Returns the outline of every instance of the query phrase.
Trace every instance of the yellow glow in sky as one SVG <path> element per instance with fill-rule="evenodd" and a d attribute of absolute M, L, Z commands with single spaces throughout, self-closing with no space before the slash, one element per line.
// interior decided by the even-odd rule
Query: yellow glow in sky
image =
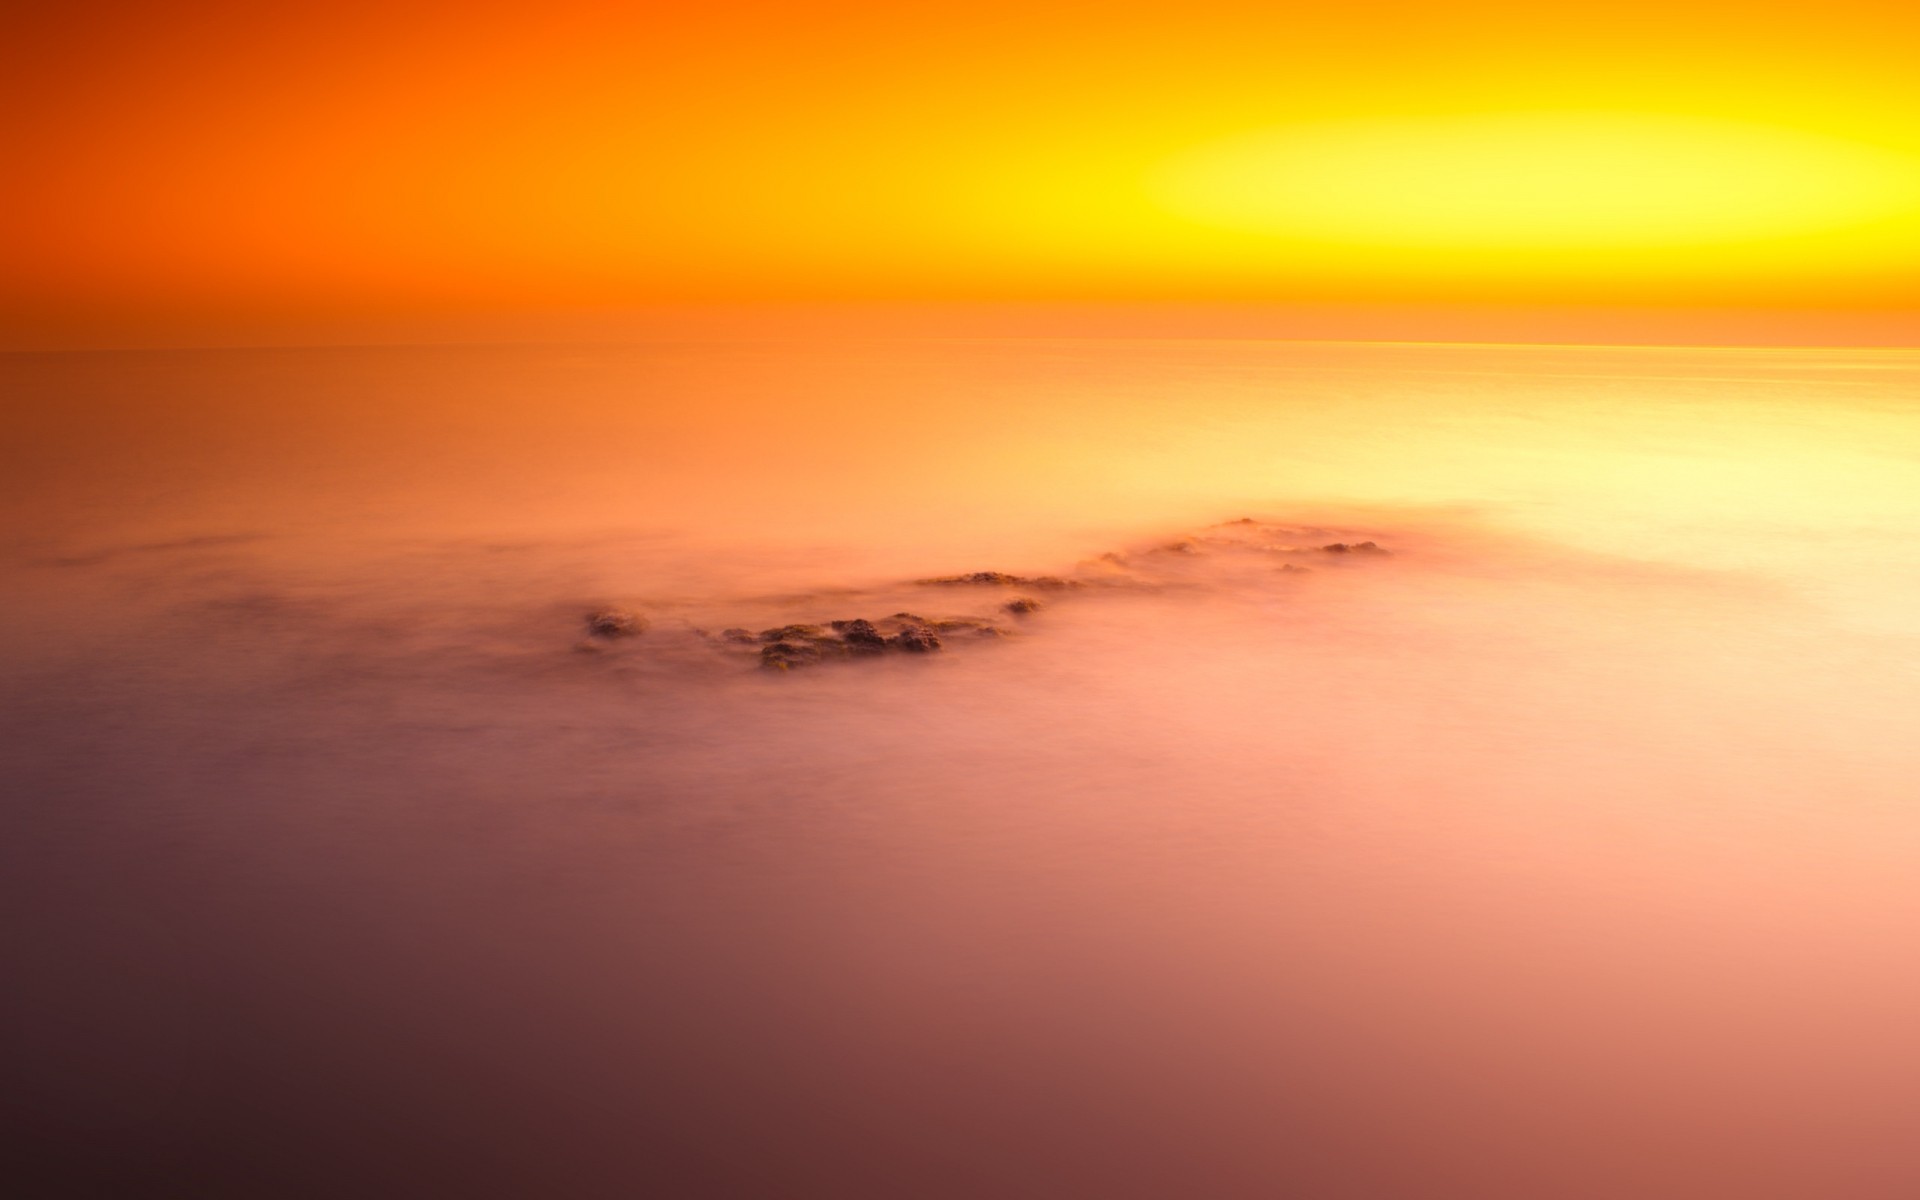
<path fill-rule="evenodd" d="M 1200 146 L 1165 163 L 1150 186 L 1169 211 L 1203 225 L 1345 247 L 1447 252 L 1673 250 L 1847 233 L 1920 218 L 1920 156 L 1783 128 L 1674 116 L 1596 113 L 1514 113 L 1481 115 L 1437 115 L 1322 122 L 1247 134 Z"/>
<path fill-rule="evenodd" d="M 74 0 L 35 7 L 1 80 L 18 163 L 0 197 L 0 345 L 301 336 L 301 329 L 610 315 L 708 305 L 1264 305 L 1352 314 L 1376 310 L 1567 312 L 1598 341 L 1625 335 L 1582 311 L 1838 314 L 1907 340 L 1920 299 L 1920 8 L 1866 0 L 1774 7 L 1728 0 L 1611 0 L 1600 8 L 1498 0 L 1388 0 L 1361 6 L 1276 5 L 1267 0 L 1111 0 L 1092 21 L 1080 7 L 982 0 L 961 7 L 737 0 L 721 5 L 620 5 L 601 0 L 344 0 L 264 6 L 229 0 Z M 1681 339 L 1718 339 L 1718 317 Z"/>

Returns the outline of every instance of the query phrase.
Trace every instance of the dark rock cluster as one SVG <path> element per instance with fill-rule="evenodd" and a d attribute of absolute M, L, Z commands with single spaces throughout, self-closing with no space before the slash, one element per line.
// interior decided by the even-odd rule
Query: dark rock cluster
<path fill-rule="evenodd" d="M 586 616 L 585 621 L 588 634 L 594 637 L 609 639 L 635 636 L 646 631 L 648 623 L 643 617 L 622 609 L 606 608 L 593 611 Z"/>
<path fill-rule="evenodd" d="M 871 660 L 902 654 L 926 656 L 961 641 L 1014 636 L 1035 614 L 1080 595 L 1121 590 L 1177 593 L 1215 586 L 1245 586 L 1281 574 L 1297 576 L 1310 571 L 1299 559 L 1386 556 L 1389 552 L 1374 541 L 1322 541 L 1339 530 L 1276 524 L 1243 517 L 1201 530 L 1173 542 L 1150 543 L 1125 552 L 1111 552 L 1086 561 L 1071 576 L 1025 575 L 989 570 L 924 578 L 866 591 L 872 603 L 900 602 L 909 587 L 962 591 L 993 604 L 995 615 L 953 615 L 929 617 L 905 611 L 878 618 L 852 617 L 818 623 L 792 622 L 757 631 L 742 627 L 687 630 L 697 643 L 732 657 L 756 660 L 763 669 L 780 672 L 836 661 Z M 646 632 L 647 619 L 622 608 L 601 608 L 585 616 L 589 638 L 580 649 L 610 649 L 606 643 Z M 783 609 L 805 602 L 817 612 L 827 595 L 775 598 Z M 1029 593 L 1053 593 L 1045 603 Z M 841 601 L 855 593 L 838 592 Z"/>
<path fill-rule="evenodd" d="M 1049 589 L 1061 589 L 1080 586 L 1077 582 L 1054 576 L 1022 576 L 996 571 L 980 571 L 964 574 L 920 579 L 914 582 L 923 586 L 1016 586 Z"/>
<path fill-rule="evenodd" d="M 863 618 L 835 620 L 825 625 L 792 624 L 763 631 L 756 639 L 763 644 L 758 656 L 762 667 L 779 672 L 836 659 L 876 656 L 894 652 L 922 654 L 941 649 L 940 632 L 964 629 L 984 630 L 988 624 L 968 618 L 930 620 L 902 611 L 877 622 Z"/>

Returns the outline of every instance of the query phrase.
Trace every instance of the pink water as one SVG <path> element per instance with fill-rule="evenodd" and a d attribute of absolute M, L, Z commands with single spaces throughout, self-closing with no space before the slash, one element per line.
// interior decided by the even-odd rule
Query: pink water
<path fill-rule="evenodd" d="M 1906 351 L 1687 351 L 1172 342 L 931 341 L 19 356 L 6 358 L 4 744 L 8 1119 L 37 1195 L 327 1196 L 1910 1197 L 1920 1190 L 1920 951 L 1920 615 L 1920 354 Z M 1003 637 L 774 675 L 694 631 L 999 604 L 1000 594 L 915 589 L 916 577 L 987 569 L 1132 581 L 1062 593 Z M 583 613 L 610 604 L 650 617 L 643 636 L 581 650 Z M 1260 549 L 1217 543 L 1212 524 L 1249 515 L 1276 528 Z M 1359 559 L 1314 547 L 1366 538 L 1393 552 Z"/>

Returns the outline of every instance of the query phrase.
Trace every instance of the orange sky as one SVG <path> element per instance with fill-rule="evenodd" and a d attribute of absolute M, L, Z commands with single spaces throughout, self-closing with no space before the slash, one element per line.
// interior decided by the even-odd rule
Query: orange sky
<path fill-rule="evenodd" d="M 44 5 L 9 32 L 4 85 L 9 174 L 0 313 L 7 345 L 132 343 L 463 318 L 603 314 L 698 303 L 1146 303 L 1312 310 L 1686 313 L 1681 330 L 1721 331 L 1702 311 L 1757 313 L 1781 341 L 1810 313 L 1824 340 L 1889 340 L 1920 307 L 1920 11 L 1856 0 L 1779 10 L 1750 4 L 1392 3 L 1315 8 L 1202 0 L 1073 6 L 978 0 L 951 6 L 852 3 L 680 6 L 401 0 L 292 7 L 184 0 L 115 4 Z"/>

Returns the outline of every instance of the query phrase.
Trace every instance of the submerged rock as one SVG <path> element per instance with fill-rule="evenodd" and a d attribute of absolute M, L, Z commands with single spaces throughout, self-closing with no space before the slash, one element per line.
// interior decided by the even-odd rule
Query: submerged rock
<path fill-rule="evenodd" d="M 964 585 L 1016 585 L 1023 581 L 1019 577 L 1007 573 L 994 571 L 980 571 L 965 574 L 925 578 L 914 581 L 921 585 L 947 586 Z"/>
<path fill-rule="evenodd" d="M 882 653 L 887 643 L 873 622 L 863 619 L 831 622 L 833 627 L 849 650 L 854 653 L 867 654 Z"/>
<path fill-rule="evenodd" d="M 778 641 L 764 647 L 760 654 L 760 664 L 765 669 L 783 671 L 819 662 L 828 656 L 820 643 L 807 641 Z"/>
<path fill-rule="evenodd" d="M 608 639 L 635 636 L 646 631 L 649 623 L 637 614 L 621 609 L 608 608 L 594 611 L 586 616 L 585 623 L 590 636 Z"/>
<path fill-rule="evenodd" d="M 915 583 L 925 586 L 1018 586 L 1057 589 L 1078 586 L 1071 581 L 1055 576 L 1022 576 L 996 571 L 980 571 L 965 574 L 918 579 Z"/>
<path fill-rule="evenodd" d="M 942 644 L 932 629 L 924 627 L 910 626 L 886 639 L 887 645 L 895 649 L 915 653 L 924 653 L 939 650 Z"/>
<path fill-rule="evenodd" d="M 826 627 L 813 624 L 791 624 L 766 630 L 759 633 L 759 639 L 763 642 L 771 643 L 797 639 L 802 640 L 819 638 L 827 632 Z"/>
<path fill-rule="evenodd" d="M 947 632 L 977 630 L 991 627 L 992 623 L 984 618 L 970 617 L 951 617 L 907 623 L 911 626 L 919 626 L 935 632 Z"/>
<path fill-rule="evenodd" d="M 1389 554 L 1374 541 L 1317 543 L 1319 537 L 1338 536 L 1338 528 L 1286 526 L 1245 517 L 1226 521 L 1176 541 L 1145 542 L 1132 553 L 1110 552 L 1083 563 L 1069 576 L 1028 576 L 999 571 L 981 571 L 911 580 L 914 585 L 955 589 L 989 588 L 974 611 L 927 616 L 904 610 L 878 618 L 848 617 L 817 623 L 795 621 L 756 632 L 744 627 L 688 630 L 710 649 L 736 661 L 756 659 L 762 668 L 783 672 L 833 661 L 874 660 L 897 653 L 925 654 L 983 639 L 1021 636 L 1020 621 L 1053 605 L 1124 593 L 1207 594 L 1211 588 L 1235 589 L 1256 575 L 1297 574 L 1310 569 L 1292 560 L 1320 553 L 1347 557 Z M 862 597 L 877 606 L 900 589 L 899 582 L 867 590 L 845 589 L 761 597 L 759 602 L 777 605 L 771 612 L 813 616 L 828 597 Z M 615 607 L 589 613 L 583 649 L 612 650 L 609 641 L 646 631 L 649 623 L 637 614 Z M 1043 603 L 1035 593 L 1052 593 Z"/>
<path fill-rule="evenodd" d="M 907 614 L 907 618 L 887 618 L 880 624 L 865 618 L 838 619 L 823 625 L 794 623 L 759 635 L 757 641 L 764 641 L 758 656 L 762 668 L 783 672 L 834 660 L 875 657 L 891 652 L 926 653 L 940 648 L 939 630 L 968 629 L 986 635 L 1002 632 L 985 619 L 969 618 L 929 621 Z"/>

